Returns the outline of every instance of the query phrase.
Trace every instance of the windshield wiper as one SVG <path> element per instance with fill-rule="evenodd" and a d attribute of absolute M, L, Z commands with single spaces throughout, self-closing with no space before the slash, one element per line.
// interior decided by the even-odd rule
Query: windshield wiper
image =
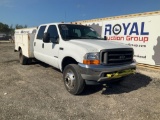
<path fill-rule="evenodd" d="M 67 36 L 63 37 L 67 40 L 74 39 L 80 39 L 80 37 L 71 35 L 69 36 Z"/>
<path fill-rule="evenodd" d="M 80 38 L 86 39 L 90 39 L 88 38 L 95 39 L 101 39 L 95 36 L 86 35 L 86 36 Z"/>

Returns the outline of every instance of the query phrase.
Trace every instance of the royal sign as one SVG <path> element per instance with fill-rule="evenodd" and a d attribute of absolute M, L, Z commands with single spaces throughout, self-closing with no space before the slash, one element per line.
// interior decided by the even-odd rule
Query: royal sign
<path fill-rule="evenodd" d="M 105 27 L 105 33 L 104 35 L 106 36 L 107 40 L 119 40 L 134 41 L 140 41 L 144 42 L 144 43 L 148 41 L 148 38 L 149 32 L 145 31 L 145 22 L 142 22 L 138 24 L 137 22 L 132 22 L 134 23 L 126 23 L 111 25 L 113 24 L 106 24 Z"/>

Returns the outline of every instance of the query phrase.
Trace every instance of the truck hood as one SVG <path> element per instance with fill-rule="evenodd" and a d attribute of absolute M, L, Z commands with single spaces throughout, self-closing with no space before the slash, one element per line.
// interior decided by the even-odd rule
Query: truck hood
<path fill-rule="evenodd" d="M 87 50 L 87 52 L 98 52 L 103 49 L 109 49 L 124 48 L 132 48 L 127 45 L 120 43 L 112 41 L 102 40 L 86 39 L 88 40 L 84 39 L 78 39 L 74 40 L 75 39 L 67 41 L 73 45 L 78 46 L 76 47 L 81 47 L 83 50 L 83 48 Z"/>

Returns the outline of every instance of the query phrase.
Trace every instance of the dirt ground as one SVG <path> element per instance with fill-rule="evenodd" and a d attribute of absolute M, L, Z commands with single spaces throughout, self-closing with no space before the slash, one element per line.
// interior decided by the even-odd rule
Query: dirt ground
<path fill-rule="evenodd" d="M 52 67 L 40 62 L 35 62 L 30 65 L 23 66 L 19 64 L 18 53 L 14 51 L 14 43 L 4 43 L 0 42 L 0 120 L 160 120 L 160 72 L 146 69 L 138 68 L 136 74 L 129 77 L 125 80 L 119 84 L 110 84 L 102 86 L 87 86 L 83 94 L 78 96 L 74 96 L 68 93 L 65 89 L 62 78 L 62 73 Z"/>

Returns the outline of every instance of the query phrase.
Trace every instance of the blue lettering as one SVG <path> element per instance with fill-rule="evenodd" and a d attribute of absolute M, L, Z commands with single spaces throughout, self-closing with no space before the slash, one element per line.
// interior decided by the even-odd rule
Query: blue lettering
<path fill-rule="evenodd" d="M 141 35 L 149 35 L 149 32 L 144 32 L 144 24 L 146 23 L 142 22 L 141 25 Z"/>
<path fill-rule="evenodd" d="M 122 25 L 123 25 L 124 31 L 124 35 L 127 35 L 127 31 L 130 25 L 130 23 L 126 24 L 128 25 L 126 27 L 124 22 Z"/>
<path fill-rule="evenodd" d="M 144 28 L 145 26 L 145 22 L 141 22 L 141 26 L 136 22 L 132 23 L 134 24 L 130 23 L 122 23 L 123 28 L 122 26 L 123 30 L 124 28 L 124 35 L 149 35 L 149 32 L 147 32 L 143 29 L 146 29 Z M 107 35 L 111 35 L 112 33 L 112 28 L 113 30 L 112 25 L 113 24 L 106 24 L 105 27 L 105 37 Z M 140 28 L 138 30 L 138 27 L 142 27 Z"/>
<path fill-rule="evenodd" d="M 111 35 L 111 31 L 112 25 L 111 24 L 107 24 L 106 26 L 105 24 L 105 34 L 106 36 L 108 30 L 109 34 L 110 35 Z"/>
<path fill-rule="evenodd" d="M 135 33 L 137 35 L 139 35 L 138 28 L 138 26 L 136 22 L 133 23 L 129 36 L 130 35 L 131 35 Z"/>

